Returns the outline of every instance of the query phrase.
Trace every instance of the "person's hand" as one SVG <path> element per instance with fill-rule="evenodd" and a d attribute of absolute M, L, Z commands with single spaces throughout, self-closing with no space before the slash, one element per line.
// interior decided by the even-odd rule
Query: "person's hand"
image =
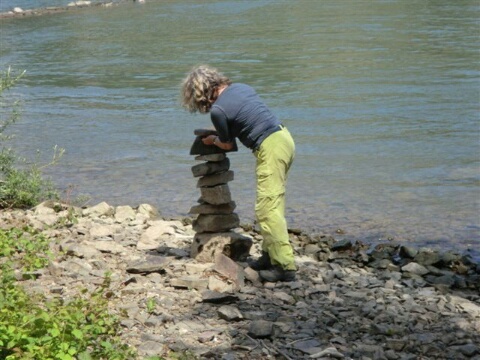
<path fill-rule="evenodd" d="M 210 135 L 203 138 L 202 137 L 202 142 L 206 145 L 214 145 L 214 143 L 217 137 L 216 135 Z"/>

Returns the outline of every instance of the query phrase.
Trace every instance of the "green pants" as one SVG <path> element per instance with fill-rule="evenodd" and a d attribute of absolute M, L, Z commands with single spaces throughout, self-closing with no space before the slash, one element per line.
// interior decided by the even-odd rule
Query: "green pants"
<path fill-rule="evenodd" d="M 262 143 L 259 149 L 254 153 L 257 159 L 256 166 L 256 175 L 257 187 L 255 211 L 259 227 L 263 237 L 262 250 L 269 254 L 272 264 L 281 266 L 284 270 L 296 270 L 292 246 L 290 242 L 285 217 L 285 191 L 287 179 L 287 175 L 294 158 L 295 152 L 295 147 L 294 142 L 288 130 L 285 128 L 268 136 Z"/>

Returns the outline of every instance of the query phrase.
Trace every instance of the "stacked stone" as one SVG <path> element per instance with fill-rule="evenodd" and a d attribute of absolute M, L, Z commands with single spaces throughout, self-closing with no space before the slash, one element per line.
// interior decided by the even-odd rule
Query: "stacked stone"
<path fill-rule="evenodd" d="M 199 216 L 193 221 L 193 229 L 196 233 L 191 247 L 191 257 L 203 262 L 214 262 L 216 253 L 222 253 L 235 260 L 242 260 L 247 257 L 253 240 L 231 230 L 239 227 L 240 221 L 238 215 L 234 212 L 236 205 L 232 199 L 228 183 L 234 179 L 234 173 L 230 168 L 230 161 L 225 151 L 215 146 L 207 146 L 200 140 L 204 137 L 216 133 L 212 130 L 205 130 L 201 129 L 194 132 L 197 136 L 190 152 L 191 155 L 196 155 L 195 160 L 204 162 L 192 167 L 193 176 L 199 178 L 196 187 L 200 189 L 201 195 L 197 205 L 192 206 L 189 213 Z M 232 151 L 237 151 L 236 143 Z"/>

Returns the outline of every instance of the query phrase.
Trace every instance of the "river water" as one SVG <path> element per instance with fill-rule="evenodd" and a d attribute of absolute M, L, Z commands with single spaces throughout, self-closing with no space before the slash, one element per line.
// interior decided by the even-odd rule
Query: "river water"
<path fill-rule="evenodd" d="M 478 1 L 351 0 L 299 1 L 241 0 L 207 1 L 147 0 L 146 5 L 130 2 L 108 8 L 94 7 L 52 15 L 0 20 L 0 67 L 28 71 L 18 86 L 6 95 L 22 100 L 22 119 L 9 130 L 17 135 L 11 144 L 23 155 L 47 163 L 54 145 L 67 149 L 59 164 L 45 171 L 61 189 L 74 189 L 63 194 L 67 200 L 83 194 L 90 196 L 89 206 L 104 200 L 113 205 L 149 203 L 158 207 L 165 216 L 186 215 L 200 195 L 190 169 L 196 162 L 189 154 L 194 129 L 210 126 L 209 116 L 188 114 L 179 106 L 179 84 L 190 68 L 204 62 L 219 68 L 235 81 L 251 84 L 294 135 L 298 153 L 289 178 L 286 212 L 290 226 L 312 232 L 372 242 L 394 239 L 409 244 L 467 251 L 478 257 L 480 239 L 479 44 Z M 229 155 L 236 178 L 229 185 L 242 222 L 253 221 L 254 189 L 254 156 L 245 148 Z M 29 1 L 1 1 L 1 12 L 17 6 L 28 8 Z M 41 5 L 66 5 L 68 1 L 43 1 Z"/>

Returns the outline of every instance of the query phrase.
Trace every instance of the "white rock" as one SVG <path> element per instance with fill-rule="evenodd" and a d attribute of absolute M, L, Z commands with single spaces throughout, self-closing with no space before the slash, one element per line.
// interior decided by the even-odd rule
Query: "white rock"
<path fill-rule="evenodd" d="M 128 220 L 131 221 L 135 219 L 136 217 L 135 211 L 129 206 L 117 206 L 115 210 L 115 220 L 120 223 L 121 223 Z"/>
<path fill-rule="evenodd" d="M 13 10 L 13 12 L 17 14 L 25 12 L 24 11 L 23 9 L 19 7 L 15 7 Z"/>
<path fill-rule="evenodd" d="M 167 221 L 163 220 L 159 220 L 150 222 L 150 227 L 147 228 L 141 236 L 137 244 L 137 250 L 152 250 L 157 248 L 160 244 L 160 240 L 165 240 L 169 237 L 173 237 L 175 234 L 175 229 L 172 222 Z"/>
<path fill-rule="evenodd" d="M 114 235 L 114 231 L 113 226 L 96 224 L 91 227 L 90 232 L 90 236 L 93 238 L 111 237 Z"/>
<path fill-rule="evenodd" d="M 106 203 L 107 202 L 102 202 L 92 207 L 84 209 L 82 213 L 85 216 L 96 217 L 105 216 L 109 216 L 114 214 L 114 208 Z"/>
<path fill-rule="evenodd" d="M 30 213 L 25 217 L 30 220 L 28 221 L 33 224 L 38 222 L 45 225 L 50 226 L 54 225 L 58 220 L 58 217 L 56 213 L 51 209 L 49 210 L 53 211 L 50 213 L 46 210 L 49 208 L 41 208 L 45 210 L 46 211 L 44 212 L 42 211 L 38 214 L 34 215 Z M 41 226 L 39 227 L 42 229 L 45 227 Z"/>
<path fill-rule="evenodd" d="M 159 214 L 158 210 L 154 207 L 148 204 L 140 204 L 137 210 L 139 214 L 143 214 L 147 216 L 148 216 L 148 218 L 152 219 L 158 216 Z"/>
<path fill-rule="evenodd" d="M 45 202 L 38 205 L 34 208 L 34 214 L 37 215 L 46 215 L 46 214 L 50 215 L 55 214 L 55 210 L 50 207 L 49 207 Z"/>

